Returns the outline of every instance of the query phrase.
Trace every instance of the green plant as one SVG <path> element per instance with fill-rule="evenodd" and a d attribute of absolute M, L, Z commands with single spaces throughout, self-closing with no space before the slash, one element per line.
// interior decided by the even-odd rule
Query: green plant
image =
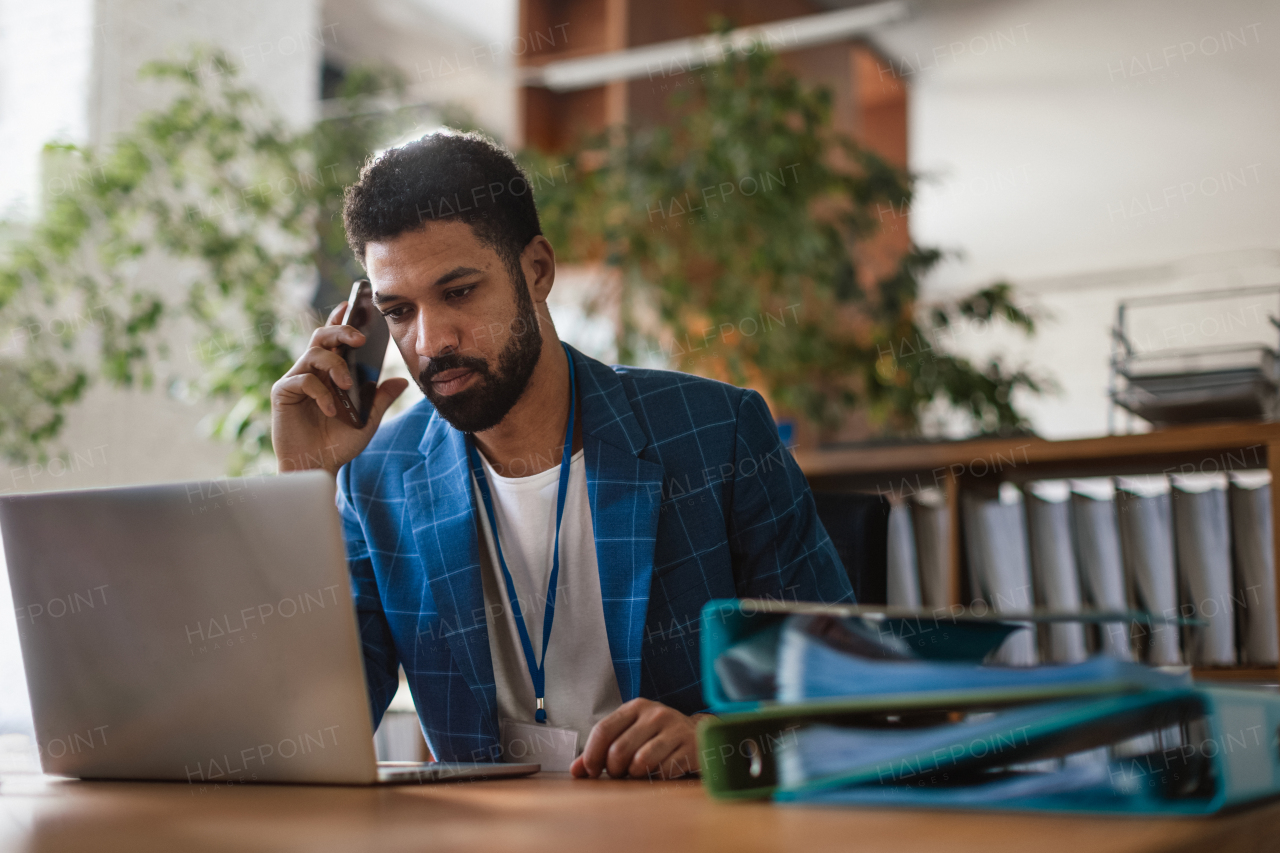
<path fill-rule="evenodd" d="M 971 415 L 976 431 L 1005 431 L 1026 426 L 1012 393 L 1041 390 L 1041 380 L 993 360 L 980 367 L 941 349 L 938 338 L 958 320 L 1002 318 L 1030 333 L 1035 323 L 1001 283 L 954 303 L 921 308 L 918 281 L 942 256 L 937 250 L 911 246 L 887 276 L 865 260 L 881 222 L 874 210 L 910 202 L 911 180 L 832 131 L 829 94 L 802 86 L 762 49 L 749 57 L 731 56 L 716 74 L 674 104 L 672 127 L 609 134 L 583 144 L 568 172 L 561 158 L 526 151 L 522 157 L 533 172 L 558 178 L 534 183 L 547 233 L 565 260 L 602 260 L 618 270 L 622 284 L 620 359 L 657 361 L 766 389 L 776 403 L 828 427 L 855 409 L 885 432 L 914 433 L 926 405 L 938 398 Z M 411 113 L 367 108 L 370 95 L 399 85 L 394 75 L 366 70 L 348 75 L 341 91 L 345 116 L 297 132 L 286 127 L 238 82 L 233 64 L 216 52 L 199 51 L 189 63 L 152 63 L 143 74 L 175 92 L 167 108 L 145 116 L 105 153 L 70 145 L 49 147 L 50 196 L 38 221 L 7 242 L 0 278 L 0 455 L 19 462 L 48 456 L 70 409 L 98 379 L 120 386 L 164 385 L 177 396 L 221 401 L 209 432 L 235 444 L 231 470 L 270 456 L 269 390 L 288 368 L 319 318 L 309 311 L 287 314 L 286 290 L 307 291 L 319 278 L 337 302 L 346 283 L 362 273 L 347 249 L 340 216 L 341 194 L 370 152 L 412 124 Z M 701 196 L 701 212 L 690 221 L 689 202 L 728 181 L 736 195 Z M 196 358 L 200 369 L 183 373 L 173 362 L 184 353 Z M 768 185 L 766 190 L 745 194 L 744 176 Z M 748 318 L 769 329 L 747 332 Z"/>
<path fill-rule="evenodd" d="M 620 361 L 651 360 L 764 389 L 773 402 L 827 429 L 856 409 L 874 431 L 889 434 L 918 433 L 926 406 L 940 398 L 968 416 L 975 432 L 1007 432 L 1028 426 L 1012 399 L 1019 389 L 1038 394 L 1045 381 L 993 359 L 980 367 L 940 347 L 940 339 L 960 320 L 1001 318 L 1029 334 L 1035 329 L 1033 317 L 1014 303 L 1008 284 L 996 284 L 959 301 L 926 307 L 920 304 L 920 279 L 943 258 L 939 250 L 909 245 L 887 273 L 874 255 L 883 212 L 911 204 L 912 179 L 832 129 L 830 93 L 803 85 L 766 49 L 746 55 L 731 53 L 721 66 L 671 98 L 668 124 L 643 130 L 615 129 L 584 141 L 567 158 L 576 165 L 568 181 L 537 183 L 544 226 L 563 260 L 602 261 L 616 269 L 621 283 Z M 524 161 L 533 172 L 548 172 L 556 158 L 528 151 Z"/>
<path fill-rule="evenodd" d="M 64 423 L 67 410 L 99 376 L 116 385 L 150 387 L 160 379 L 179 396 L 216 398 L 225 404 L 210 425 L 210 433 L 235 443 L 232 470 L 269 453 L 269 390 L 274 381 L 288 369 L 317 319 L 307 311 L 285 317 L 285 287 L 313 283 L 316 277 L 346 283 L 359 273 L 347 249 L 340 216 L 342 187 L 354 180 L 364 158 L 405 118 L 359 108 L 369 94 L 396 84 L 390 75 L 368 71 L 349 75 L 341 93 L 353 117 L 290 131 L 238 81 L 234 65 L 217 52 L 197 51 L 190 63 L 156 62 L 145 67 L 141 76 L 175 89 L 167 108 L 144 116 L 105 153 L 74 146 L 49 146 L 52 191 L 40 218 L 21 239 L 12 240 L 0 269 L 0 332 L 6 333 L 0 376 L 0 454 L 19 461 L 45 456 Z M 173 339 L 189 341 L 183 348 L 200 366 L 189 379 L 171 362 Z"/>

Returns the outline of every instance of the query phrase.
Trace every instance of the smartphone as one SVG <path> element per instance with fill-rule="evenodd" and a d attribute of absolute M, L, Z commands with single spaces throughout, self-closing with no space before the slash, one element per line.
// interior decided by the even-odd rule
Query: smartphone
<path fill-rule="evenodd" d="M 339 416 L 356 429 L 362 429 L 367 423 L 374 399 L 390 336 L 387 321 L 373 304 L 371 283 L 367 280 L 358 280 L 353 285 L 342 322 L 359 330 L 367 341 L 360 347 L 342 345 L 337 352 L 345 361 L 353 381 L 350 389 L 334 388 Z"/>

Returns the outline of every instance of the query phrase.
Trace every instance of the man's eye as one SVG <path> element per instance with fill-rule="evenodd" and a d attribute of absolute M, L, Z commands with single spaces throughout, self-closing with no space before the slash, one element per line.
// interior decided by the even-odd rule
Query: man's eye
<path fill-rule="evenodd" d="M 398 306 L 382 313 L 385 317 L 393 321 L 397 321 L 404 318 L 405 314 L 408 310 L 406 306 Z"/>
<path fill-rule="evenodd" d="M 473 290 L 475 289 L 476 285 L 470 285 L 464 287 L 453 289 L 446 292 L 445 296 L 446 300 L 451 300 L 465 297 Z"/>

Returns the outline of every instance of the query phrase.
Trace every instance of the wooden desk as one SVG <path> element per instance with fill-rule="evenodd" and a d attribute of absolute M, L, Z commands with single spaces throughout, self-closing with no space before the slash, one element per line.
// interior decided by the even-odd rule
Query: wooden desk
<path fill-rule="evenodd" d="M 973 853 L 1106 853 L 1110 851 L 1270 851 L 1280 846 L 1280 802 L 1224 818 L 1189 820 L 1090 819 L 1002 814 L 805 809 L 757 803 L 723 803 L 710 800 L 696 781 L 656 782 L 570 779 L 564 774 L 544 774 L 528 779 L 421 786 L 358 788 L 246 785 L 216 788 L 164 783 L 88 783 L 23 776 L 0 777 L 0 849 L 52 853 L 92 851 L 103 853 L 180 853 L 277 851 L 398 853 L 402 851 L 537 851 L 606 853 L 700 851 L 865 851 Z"/>

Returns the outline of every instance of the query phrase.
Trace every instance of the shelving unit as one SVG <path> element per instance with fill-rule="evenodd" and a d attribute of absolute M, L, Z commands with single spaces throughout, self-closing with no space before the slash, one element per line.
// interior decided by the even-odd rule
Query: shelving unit
<path fill-rule="evenodd" d="M 855 490 L 908 494 L 933 486 L 944 491 L 950 522 L 950 600 L 959 604 L 962 573 L 960 495 L 963 489 L 993 489 L 1001 482 L 1021 483 L 1032 480 L 1110 476 L 1224 472 L 1265 469 L 1271 472 L 1273 495 L 1272 505 L 1273 547 L 1280 567 L 1280 502 L 1273 491 L 1280 482 L 1280 423 L 1236 422 L 1219 424 L 1175 427 L 1148 433 L 1055 442 L 1031 437 L 870 447 L 835 448 L 796 452 L 796 459 L 816 491 Z M 1280 682 L 1280 668 L 1236 667 L 1195 670 L 1198 678 Z"/>

